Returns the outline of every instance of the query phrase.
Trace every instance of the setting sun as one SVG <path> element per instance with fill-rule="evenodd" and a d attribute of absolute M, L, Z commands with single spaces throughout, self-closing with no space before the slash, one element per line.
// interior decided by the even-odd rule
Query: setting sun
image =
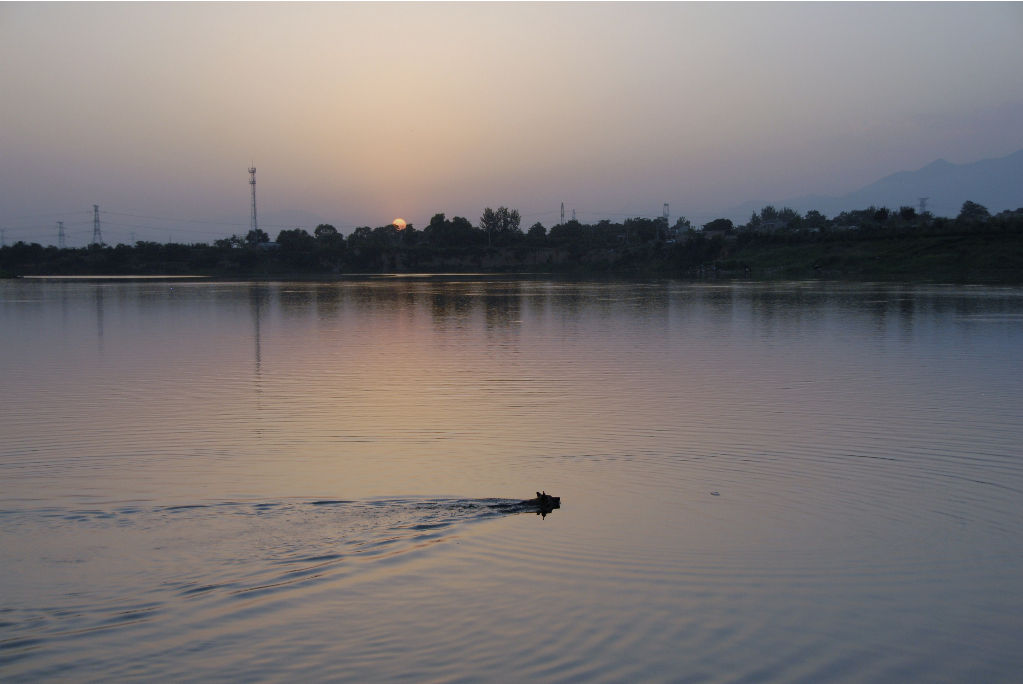
<path fill-rule="evenodd" d="M 407 224 L 405 220 L 401 218 L 397 218 L 391 223 L 399 230 L 405 229 Z"/>

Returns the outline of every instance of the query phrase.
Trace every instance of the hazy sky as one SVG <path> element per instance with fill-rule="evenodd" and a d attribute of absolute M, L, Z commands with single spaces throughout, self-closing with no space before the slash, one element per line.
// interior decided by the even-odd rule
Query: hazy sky
<path fill-rule="evenodd" d="M 0 3 L 0 223 L 8 240 L 56 241 L 55 221 L 65 220 L 70 245 L 84 245 L 92 235 L 92 204 L 100 204 L 107 242 L 147 239 L 204 240 L 247 231 L 249 205 L 248 165 L 256 165 L 260 221 L 273 238 L 282 223 L 312 227 L 322 219 L 348 232 L 357 225 L 383 226 L 400 215 L 421 229 L 436 212 L 466 216 L 475 224 L 485 206 L 519 208 L 525 223 L 556 224 L 561 201 L 582 220 L 659 215 L 665 201 L 673 213 L 695 216 L 749 200 L 777 200 L 810 193 L 845 194 L 894 171 L 916 169 L 940 157 L 959 164 L 1023 149 L 1023 3 L 793 4 L 755 3 L 328 3 L 298 4 Z"/>

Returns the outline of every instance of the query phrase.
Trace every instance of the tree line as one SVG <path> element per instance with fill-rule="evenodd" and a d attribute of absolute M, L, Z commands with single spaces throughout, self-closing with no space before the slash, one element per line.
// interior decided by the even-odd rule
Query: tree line
<path fill-rule="evenodd" d="M 896 210 L 880 207 L 844 212 L 830 219 L 814 210 L 801 214 L 789 208 L 764 207 L 741 226 L 721 217 L 697 229 L 683 216 L 669 226 L 665 218 L 630 218 L 616 223 L 605 219 L 589 225 L 573 220 L 546 228 L 540 221 L 523 230 L 519 211 L 505 207 L 485 209 L 476 225 L 464 217 L 435 214 L 425 227 L 362 226 L 346 236 L 329 224 L 320 224 L 311 233 L 301 228 L 281 230 L 274 239 L 261 229 L 207 243 L 186 244 L 139 242 L 135 244 L 64 249 L 20 242 L 0 249 L 0 271 L 5 275 L 197 274 L 227 276 L 316 275 L 381 272 L 508 271 L 610 271 L 662 273 L 680 276 L 722 272 L 750 274 L 762 260 L 757 257 L 782 246 L 800 246 L 808 253 L 834 251 L 834 245 L 866 244 L 880 240 L 968 236 L 1023 235 L 1023 208 L 992 215 L 985 207 L 967 200 L 956 218 L 935 217 L 907 205 Z"/>

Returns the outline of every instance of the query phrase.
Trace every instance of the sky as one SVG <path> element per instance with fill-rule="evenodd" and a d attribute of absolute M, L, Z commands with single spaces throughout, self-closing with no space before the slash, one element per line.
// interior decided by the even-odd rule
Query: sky
<path fill-rule="evenodd" d="M 93 235 L 93 205 L 99 205 L 103 238 L 109 243 L 143 240 L 196 242 L 248 232 L 250 201 L 248 166 L 256 166 L 259 223 L 273 238 L 281 228 L 331 223 L 346 233 L 361 225 L 380 226 L 399 216 L 421 229 L 436 212 L 477 221 L 486 206 L 519 209 L 524 225 L 558 223 L 561 202 L 582 221 L 660 215 L 666 201 L 673 217 L 713 218 L 714 213 L 752 199 L 767 202 L 808 194 L 843 195 L 896 171 L 917 169 L 941 157 L 956 164 L 1003 156 L 1023 148 L 1023 3 L 101 3 L 0 3 L 0 227 L 5 241 L 57 242 L 56 221 L 65 221 L 68 247 L 85 245 Z"/>

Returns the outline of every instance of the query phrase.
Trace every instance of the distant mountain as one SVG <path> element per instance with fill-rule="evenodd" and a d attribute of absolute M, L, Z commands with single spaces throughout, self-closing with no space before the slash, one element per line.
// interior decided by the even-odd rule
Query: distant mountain
<path fill-rule="evenodd" d="M 1023 149 L 1005 157 L 983 160 L 968 164 L 954 164 L 940 158 L 918 170 L 894 173 L 851 193 L 839 197 L 816 195 L 810 195 L 772 202 L 748 202 L 732 207 L 721 214 L 744 224 L 752 213 L 770 204 L 778 208 L 789 207 L 801 213 L 815 208 L 831 218 L 846 210 L 862 209 L 873 206 L 897 209 L 902 206 L 918 207 L 920 197 L 928 197 L 927 209 L 936 216 L 954 217 L 958 214 L 964 201 L 971 200 L 984 206 L 993 214 L 1005 210 L 1023 207 Z"/>

